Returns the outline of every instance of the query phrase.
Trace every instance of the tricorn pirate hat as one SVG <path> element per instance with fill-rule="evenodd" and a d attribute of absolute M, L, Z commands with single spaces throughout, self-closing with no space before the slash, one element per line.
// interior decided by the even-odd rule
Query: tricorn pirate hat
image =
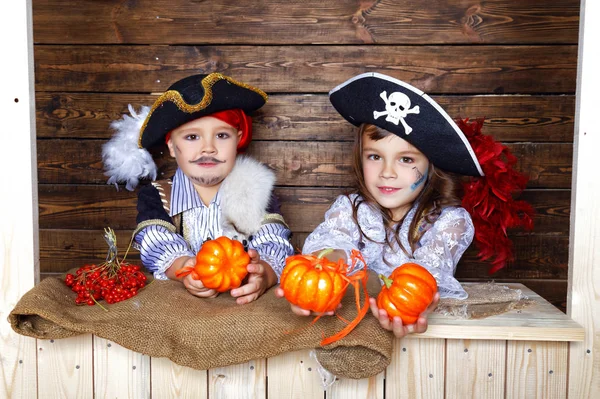
<path fill-rule="evenodd" d="M 241 110 L 243 118 L 247 118 L 246 123 L 248 137 L 242 138 L 245 145 L 251 137 L 251 120 L 244 114 L 257 110 L 266 103 L 268 96 L 261 90 L 218 73 L 194 75 L 181 79 L 170 86 L 167 91 L 160 95 L 151 107 L 143 106 L 139 114 L 129 105 L 130 116 L 124 115 L 122 119 L 112 122 L 111 127 L 116 133 L 103 148 L 103 159 L 109 184 L 115 184 L 126 181 L 126 189 L 133 190 L 137 185 L 140 178 L 148 177 L 156 180 L 156 166 L 150 154 L 147 150 L 164 141 L 168 133 L 187 122 L 206 116 L 228 110 Z"/>
<path fill-rule="evenodd" d="M 506 146 L 481 133 L 483 121 L 453 120 L 440 105 L 420 90 L 403 81 L 378 73 L 364 73 L 350 79 L 331 90 L 329 94 L 331 103 L 344 118 L 354 125 L 371 124 L 395 134 L 415 146 L 436 166 L 444 170 L 472 177 L 462 185 L 465 192 L 461 204 L 471 215 L 475 228 L 475 241 L 479 249 L 479 257 L 483 260 L 492 259 L 491 273 L 497 271 L 513 258 L 512 242 L 507 235 L 507 229 L 516 227 L 533 228 L 533 208 L 527 202 L 514 200 L 512 195 L 525 189 L 528 178 L 513 169 L 517 161 Z"/>
<path fill-rule="evenodd" d="M 375 125 L 395 134 L 409 142 L 426 155 L 435 166 L 444 170 L 470 176 L 482 176 L 483 172 L 469 141 L 454 121 L 435 101 L 422 91 L 400 80 L 378 73 L 365 73 L 354 77 L 331 90 L 329 94 L 331 103 L 342 116 L 351 123 L 358 126 L 364 123 Z"/>

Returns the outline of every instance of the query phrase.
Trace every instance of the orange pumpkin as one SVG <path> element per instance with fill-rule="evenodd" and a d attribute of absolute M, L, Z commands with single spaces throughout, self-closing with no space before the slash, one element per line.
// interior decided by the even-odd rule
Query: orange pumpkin
<path fill-rule="evenodd" d="M 404 325 L 413 324 L 417 321 L 420 314 L 431 304 L 434 295 L 437 291 L 437 284 L 435 278 L 423 267 L 414 263 L 407 263 L 395 269 L 389 277 L 380 276 L 384 282 L 382 289 L 377 298 L 377 307 L 387 310 L 390 320 L 395 316 L 400 316 Z"/>
<path fill-rule="evenodd" d="M 336 264 L 323 257 L 333 249 L 327 249 L 320 252 L 318 256 L 308 255 L 295 255 L 287 258 L 285 267 L 280 278 L 280 286 L 283 290 L 285 298 L 291 303 L 305 309 L 320 313 L 335 310 L 341 301 L 349 285 L 354 286 L 357 316 L 340 331 L 332 336 L 324 338 L 320 344 L 324 346 L 337 341 L 350 333 L 363 318 L 369 309 L 368 294 L 366 288 L 367 277 L 366 268 L 366 263 L 360 252 L 353 250 L 351 254 L 351 265 L 347 265 L 341 258 Z M 360 305 L 360 297 L 359 284 L 362 284 L 365 301 L 363 306 Z M 318 314 L 313 321 L 313 324 L 322 316 Z M 359 259 L 362 263 L 362 268 L 357 268 Z"/>
<path fill-rule="evenodd" d="M 193 279 L 197 280 L 201 280 L 205 287 L 221 292 L 225 292 L 240 286 L 247 273 L 247 266 L 250 262 L 250 258 L 239 241 L 231 239 L 222 235 L 217 239 L 206 241 L 196 256 L 196 265 L 193 267 L 185 267 L 176 272 L 176 276 L 180 277 L 191 274 Z"/>
<path fill-rule="evenodd" d="M 344 277 L 346 273 L 346 265 L 341 261 L 337 263 L 329 261 L 324 255 L 330 251 L 326 250 L 321 252 L 318 256 L 308 255 L 295 255 L 287 258 L 285 267 L 280 277 L 280 286 L 283 290 L 287 300 L 291 303 L 305 309 L 320 313 L 335 310 L 340 302 L 346 291 L 348 284 Z"/>

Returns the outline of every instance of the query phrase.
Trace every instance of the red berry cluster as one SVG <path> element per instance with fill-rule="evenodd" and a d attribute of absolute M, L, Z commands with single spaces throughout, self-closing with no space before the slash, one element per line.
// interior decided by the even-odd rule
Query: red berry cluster
<path fill-rule="evenodd" d="M 103 299 L 110 304 L 122 301 L 136 295 L 139 289 L 143 288 L 146 284 L 147 277 L 141 272 L 139 266 L 122 263 L 117 266 L 107 263 L 99 265 L 86 265 L 78 269 L 75 275 L 68 273 L 65 279 L 65 284 L 78 294 L 74 302 L 78 305 L 95 305 L 99 300 Z"/>

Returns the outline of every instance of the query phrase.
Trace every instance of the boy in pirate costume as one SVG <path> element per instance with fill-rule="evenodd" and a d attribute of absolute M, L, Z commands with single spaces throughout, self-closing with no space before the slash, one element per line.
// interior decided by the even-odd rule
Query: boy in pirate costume
<path fill-rule="evenodd" d="M 156 179 L 156 167 L 148 150 L 165 141 L 178 167 L 172 179 L 154 182 L 141 188 L 138 195 L 138 225 L 133 235 L 144 266 L 158 279 L 180 280 L 190 293 L 199 297 L 215 297 L 218 293 L 188 275 L 179 279 L 175 274 L 181 268 L 195 265 L 195 255 L 205 241 L 224 236 L 243 242 L 251 258 L 247 282 L 230 293 L 240 305 L 256 299 L 277 282 L 285 263 L 285 258 L 294 253 L 289 238 L 291 233 L 280 214 L 277 201 L 272 192 L 276 177 L 270 169 L 249 157 L 236 154 L 245 149 L 251 140 L 252 130 L 251 120 L 247 113 L 257 110 L 266 103 L 267 96 L 263 91 L 218 73 L 206 75 L 193 75 L 176 82 L 149 107 L 143 107 L 139 115 L 130 107 L 131 116 L 126 116 L 110 125 L 117 133 L 103 148 L 103 158 L 110 185 L 125 181 L 129 190 L 133 190 L 141 177 Z"/>

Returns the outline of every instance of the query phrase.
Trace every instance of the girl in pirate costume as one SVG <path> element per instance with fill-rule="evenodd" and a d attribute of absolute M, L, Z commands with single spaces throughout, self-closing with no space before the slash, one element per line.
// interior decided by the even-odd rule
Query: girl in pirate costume
<path fill-rule="evenodd" d="M 367 73 L 356 76 L 329 92 L 331 103 L 346 120 L 358 127 L 353 153 L 354 193 L 339 196 L 325 215 L 325 219 L 306 239 L 302 253 L 316 253 L 325 248 L 336 248 L 328 257 L 331 261 L 347 258 L 353 249 L 362 251 L 369 269 L 388 277 L 396 267 L 409 262 L 417 263 L 428 269 L 437 280 L 439 292 L 428 310 L 434 309 L 440 297 L 466 298 L 466 293 L 454 276 L 458 261 L 475 237 L 482 259 L 494 258 L 492 271 L 499 270 L 512 256 L 511 242 L 506 235 L 506 228 L 518 226 L 532 228 L 532 209 L 527 203 L 512 200 L 513 192 L 522 190 L 528 179 L 511 169 L 516 160 L 505 147 L 480 133 L 482 121 L 454 120 L 430 97 L 413 86 L 391 77 L 376 73 Z M 426 311 L 414 325 L 403 326 L 399 317 L 389 320 L 387 312 L 377 307 L 375 300 L 371 297 L 371 310 L 382 326 L 400 338 L 410 332 L 424 332 L 427 327 Z M 292 306 L 296 314 L 309 315 L 308 311 Z"/>
<path fill-rule="evenodd" d="M 117 133 L 103 148 L 103 159 L 110 184 L 125 182 L 129 191 L 134 189 L 140 178 L 156 178 L 156 166 L 147 150 L 165 142 L 178 167 L 172 179 L 153 182 L 141 188 L 138 195 L 137 227 L 133 233 L 136 246 L 140 251 L 143 265 L 158 279 L 180 280 L 191 294 L 201 297 L 215 297 L 218 293 L 214 290 L 208 289 L 189 275 L 179 278 L 175 273 L 184 267 L 195 265 L 195 256 L 205 241 L 223 236 L 238 240 L 243 243 L 251 258 L 246 283 L 230 292 L 240 305 L 256 299 L 277 282 L 287 257 L 294 252 L 289 240 L 291 233 L 280 214 L 278 202 L 272 193 L 275 179 L 272 171 L 252 158 L 237 154 L 248 146 L 252 136 L 252 122 L 247 113 L 257 110 L 265 104 L 267 96 L 263 91 L 217 73 L 206 75 L 193 75 L 176 82 L 149 107 L 143 107 L 138 115 L 130 106 L 131 116 L 126 116 L 110 125 Z"/>

